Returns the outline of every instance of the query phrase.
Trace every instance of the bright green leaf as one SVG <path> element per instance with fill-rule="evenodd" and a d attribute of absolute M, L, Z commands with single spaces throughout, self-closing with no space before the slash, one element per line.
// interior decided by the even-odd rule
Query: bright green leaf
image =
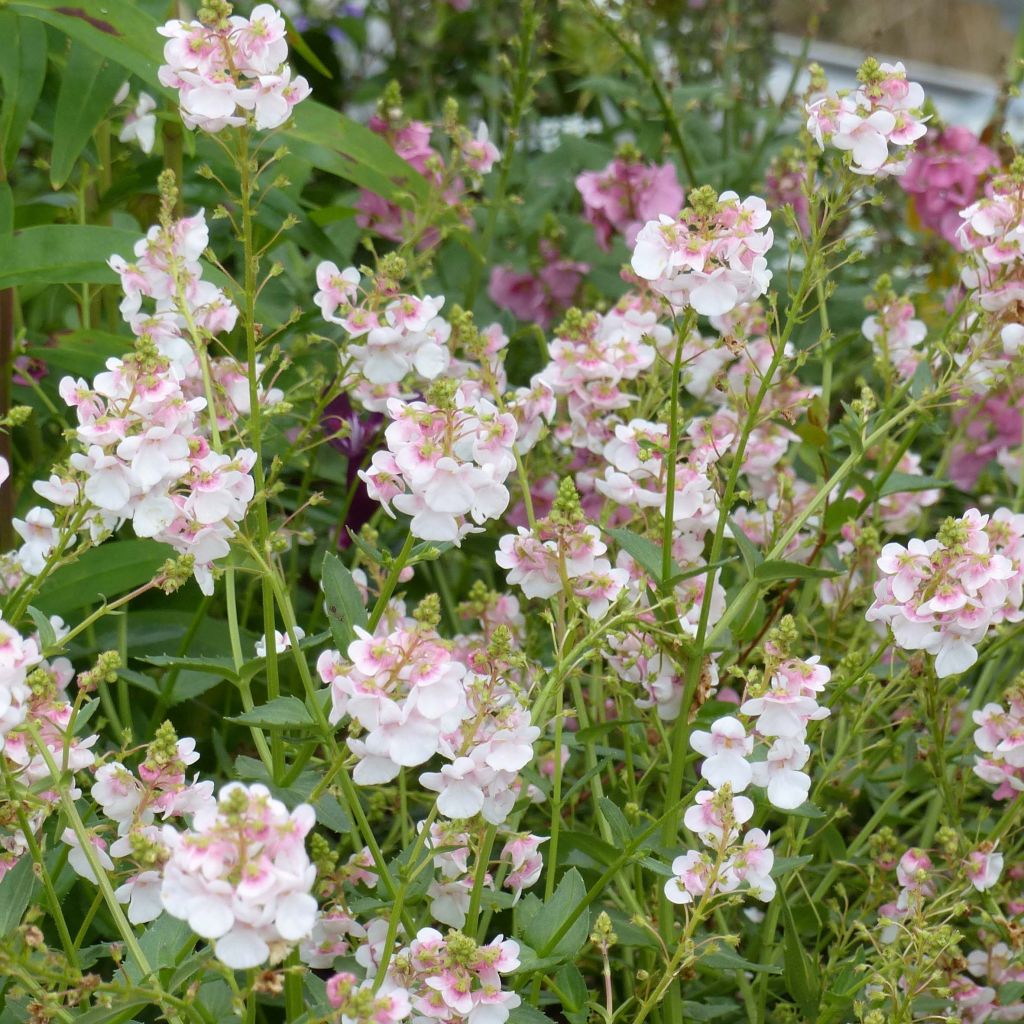
<path fill-rule="evenodd" d="M 0 248 L 0 287 L 71 283 L 114 283 L 119 279 L 106 263 L 113 253 L 130 253 L 138 238 L 138 233 L 104 226 L 68 224 L 30 227 L 16 232 Z"/>
<path fill-rule="evenodd" d="M 807 579 L 827 579 L 839 575 L 837 571 L 830 569 L 805 565 L 801 563 L 779 560 L 764 561 L 754 569 L 754 578 L 765 582 L 780 580 Z"/>
<path fill-rule="evenodd" d="M 335 643 L 341 651 L 345 651 L 355 636 L 355 627 L 365 628 L 368 620 L 362 597 L 350 571 L 335 554 L 329 553 L 324 556 L 322 571 L 322 585 L 330 628 Z"/>
<path fill-rule="evenodd" d="M 241 714 L 227 719 L 232 723 L 263 728 L 311 727 L 314 721 L 304 703 L 294 696 L 281 696 Z"/>

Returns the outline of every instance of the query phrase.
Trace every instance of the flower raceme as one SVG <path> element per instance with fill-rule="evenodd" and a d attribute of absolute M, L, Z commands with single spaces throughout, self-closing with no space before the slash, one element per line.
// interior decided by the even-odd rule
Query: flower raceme
<path fill-rule="evenodd" d="M 374 453 L 369 469 L 359 472 L 370 494 L 393 516 L 392 507 L 412 517 L 409 532 L 423 540 L 459 544 L 465 535 L 480 531 L 482 524 L 501 515 L 511 498 L 504 482 L 515 467 L 514 445 L 519 427 L 513 414 L 500 412 L 488 398 L 472 396 L 471 388 L 445 380 L 430 390 L 427 401 L 406 402 L 390 398 L 386 409 L 392 421 L 384 431 L 388 450 Z"/>
<path fill-rule="evenodd" d="M 768 226 L 770 214 L 763 199 L 753 196 L 741 201 L 735 192 L 727 191 L 718 196 L 707 186 L 690 192 L 687 207 L 676 217 L 665 214 L 647 222 L 637 235 L 631 263 L 633 271 L 678 310 L 689 308 L 708 317 L 728 314 L 740 304 L 752 302 L 766 293 L 772 276 L 767 266 L 766 254 L 773 244 L 773 232 Z"/>
<path fill-rule="evenodd" d="M 157 30 L 168 40 L 164 48 L 164 63 L 158 71 L 162 85 L 178 90 L 182 120 L 186 127 L 216 133 L 227 127 L 241 127 L 250 120 L 257 130 L 271 130 L 285 123 L 296 105 L 309 96 L 311 89 L 303 76 L 293 77 L 288 63 L 287 27 L 282 14 L 269 4 L 257 4 L 248 18 L 210 10 L 203 22 L 172 20 Z"/>
<path fill-rule="evenodd" d="M 195 933 L 212 941 L 217 958 L 233 969 L 256 967 L 270 959 L 277 963 L 293 946 L 312 932 L 318 904 L 310 893 L 316 872 L 305 850 L 305 838 L 316 821 L 312 808 L 302 803 L 291 812 L 263 786 L 229 783 L 220 790 L 216 803 L 196 811 L 191 828 L 181 831 L 165 824 L 160 838 L 169 850 L 161 887 L 161 899 L 168 914 L 186 921 Z"/>
<path fill-rule="evenodd" d="M 867 620 L 885 623 L 891 628 L 896 645 L 904 650 L 923 650 L 935 657 L 935 672 L 941 678 L 964 672 L 978 660 L 977 646 L 993 624 L 1021 621 L 1024 598 L 1024 516 L 1001 508 L 989 516 L 970 509 L 959 519 L 948 518 L 936 538 L 926 541 L 911 539 L 906 547 L 896 543 L 885 544 L 877 563 L 882 575 L 874 585 L 875 600 L 866 613 Z"/>
<path fill-rule="evenodd" d="M 850 94 L 820 95 L 807 104 L 807 129 L 822 150 L 828 142 L 839 151 L 850 153 L 850 167 L 856 174 L 878 176 L 902 174 L 906 168 L 905 159 L 890 153 L 890 146 L 906 150 L 926 133 L 926 118 L 923 114 L 924 92 L 919 84 L 908 81 L 903 63 L 887 64 L 869 58 L 858 71 L 859 86 Z"/>
<path fill-rule="evenodd" d="M 120 312 L 137 337 L 134 352 L 107 361 L 107 368 L 90 382 L 65 376 L 58 389 L 62 398 L 76 412 L 78 450 L 71 454 L 66 470 L 34 483 L 34 491 L 57 508 L 57 515 L 43 507 L 33 508 L 13 525 L 24 541 L 17 555 L 21 570 L 30 575 L 40 574 L 54 550 L 74 532 L 98 542 L 129 520 L 138 536 L 160 540 L 193 559 L 193 572 L 204 593 L 213 593 L 212 563 L 228 553 L 229 542 L 255 493 L 251 473 L 256 455 L 244 447 L 230 454 L 212 448 L 212 417 L 221 428 L 250 412 L 246 368 L 230 357 L 218 358 L 212 366 L 214 408 L 209 408 L 200 351 L 213 336 L 233 329 L 239 311 L 219 288 L 203 280 L 199 257 L 210 241 L 203 212 L 174 222 L 167 217 L 136 245 L 133 263 L 115 255 L 108 261 L 121 278 L 124 294 Z M 282 399 L 281 391 L 258 387 L 259 400 L 269 406 Z"/>

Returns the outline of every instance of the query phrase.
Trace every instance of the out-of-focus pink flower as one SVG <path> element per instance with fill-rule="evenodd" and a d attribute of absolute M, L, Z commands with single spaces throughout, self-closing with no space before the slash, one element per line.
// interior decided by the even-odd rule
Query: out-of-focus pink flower
<path fill-rule="evenodd" d="M 981 178 L 987 170 L 999 164 L 998 155 L 968 129 L 961 126 L 951 126 L 940 132 L 931 132 L 919 143 L 906 172 L 900 179 L 901 187 L 913 197 L 915 208 L 922 225 L 941 236 L 961 251 L 964 246 L 956 235 L 961 225 L 960 211 L 975 200 Z"/>
<path fill-rule="evenodd" d="M 615 232 L 623 234 L 627 246 L 632 246 L 643 224 L 664 214 L 674 217 L 683 206 L 684 194 L 678 182 L 674 165 L 669 162 L 661 165 L 644 163 L 638 160 L 617 157 L 602 170 L 582 172 L 576 179 L 576 186 L 583 200 L 586 219 L 594 225 L 598 244 L 605 250 L 609 250 Z"/>
<path fill-rule="evenodd" d="M 495 266 L 491 273 L 488 294 L 499 307 L 507 310 L 521 320 L 535 323 L 544 328 L 549 327 L 560 313 L 572 305 L 584 276 L 590 269 L 589 264 L 564 259 L 555 243 L 545 241 L 540 243 L 540 253 L 544 262 L 539 270 L 520 272 L 508 266 Z"/>

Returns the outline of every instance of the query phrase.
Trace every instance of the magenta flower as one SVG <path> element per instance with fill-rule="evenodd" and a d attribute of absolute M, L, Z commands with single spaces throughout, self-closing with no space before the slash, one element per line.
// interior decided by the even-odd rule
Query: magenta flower
<path fill-rule="evenodd" d="M 976 198 L 982 176 L 999 163 L 997 154 L 968 129 L 961 126 L 951 126 L 940 132 L 930 132 L 919 144 L 906 172 L 900 179 L 900 184 L 914 199 L 914 207 L 922 225 L 940 236 L 961 251 L 964 247 L 957 234 L 961 224 L 960 211 L 972 203 Z"/>
<path fill-rule="evenodd" d="M 576 179 L 576 186 L 583 200 L 585 217 L 595 228 L 598 245 L 605 250 L 610 249 L 613 236 L 617 233 L 623 234 L 627 246 L 632 246 L 644 222 L 657 219 L 662 213 L 674 217 L 683 206 L 684 194 L 678 182 L 674 165 L 669 162 L 659 165 L 617 157 L 602 170 L 582 172 Z"/>

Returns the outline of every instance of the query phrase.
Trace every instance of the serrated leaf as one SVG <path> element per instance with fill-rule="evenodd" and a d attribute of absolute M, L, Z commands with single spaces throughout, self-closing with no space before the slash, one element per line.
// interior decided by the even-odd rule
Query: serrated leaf
<path fill-rule="evenodd" d="M 826 579 L 835 577 L 839 572 L 827 568 L 810 566 L 800 563 L 782 560 L 770 560 L 757 565 L 754 571 L 754 578 L 764 582 L 780 580 L 807 579 Z"/>
<path fill-rule="evenodd" d="M 294 727 L 299 728 L 311 728 L 315 723 L 304 703 L 294 696 L 281 696 L 263 705 L 255 707 L 239 715 L 230 717 L 226 720 L 232 723 L 252 727 L 273 729 Z"/>
<path fill-rule="evenodd" d="M 340 651 L 344 652 L 355 637 L 355 627 L 366 628 L 368 620 L 361 594 L 349 570 L 335 554 L 329 553 L 324 556 L 322 571 L 322 585 L 325 601 L 325 607 L 333 639 Z"/>
<path fill-rule="evenodd" d="M 50 168 L 50 183 L 55 190 L 63 187 L 73 171 L 76 162 L 98 125 L 105 120 L 111 109 L 115 95 L 125 79 L 124 69 L 98 54 L 84 43 L 72 40 L 61 78 L 61 84 L 57 99 L 52 132 L 53 146 Z"/>

